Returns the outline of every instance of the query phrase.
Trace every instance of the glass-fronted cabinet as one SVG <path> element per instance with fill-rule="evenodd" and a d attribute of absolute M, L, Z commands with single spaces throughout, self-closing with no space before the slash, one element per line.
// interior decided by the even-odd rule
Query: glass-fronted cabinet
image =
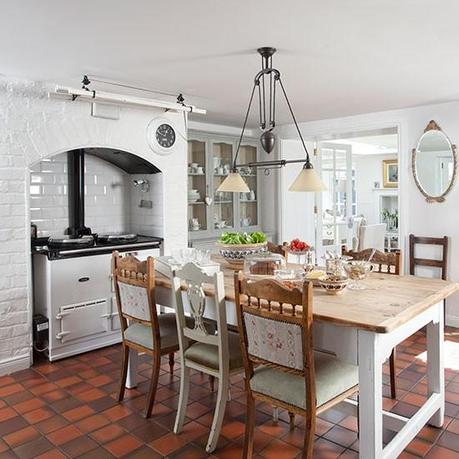
<path fill-rule="evenodd" d="M 208 207 L 206 203 L 206 198 L 209 192 L 209 185 L 206 171 L 207 167 L 206 142 L 195 140 L 188 141 L 188 201 L 189 231 L 205 231 L 208 227 Z"/>
<path fill-rule="evenodd" d="M 249 186 L 250 192 L 239 194 L 239 209 L 240 219 L 239 224 L 241 229 L 248 229 L 254 226 L 258 226 L 258 184 L 257 169 L 246 166 L 241 168 L 239 172 Z M 238 160 L 238 164 L 246 164 L 257 161 L 257 149 L 256 145 L 246 144 L 241 145 Z"/>
<path fill-rule="evenodd" d="M 212 142 L 212 157 L 213 179 L 213 200 L 214 204 L 213 209 L 213 223 L 214 229 L 222 229 L 235 228 L 234 218 L 235 214 L 233 192 L 219 192 L 217 189 L 230 172 L 233 159 L 233 143 L 225 142 Z"/>
<path fill-rule="evenodd" d="M 254 231 L 260 229 L 260 200 L 258 195 L 259 187 L 259 177 L 256 169 L 245 166 L 240 169 L 240 173 L 250 188 L 250 192 L 237 194 L 217 191 L 220 185 L 230 172 L 237 145 L 238 138 L 201 133 L 192 133 L 188 142 L 188 214 L 190 239 L 216 239 L 223 231 Z M 245 141 L 241 146 L 237 163 L 244 164 L 257 161 L 258 150 L 256 140 Z"/>

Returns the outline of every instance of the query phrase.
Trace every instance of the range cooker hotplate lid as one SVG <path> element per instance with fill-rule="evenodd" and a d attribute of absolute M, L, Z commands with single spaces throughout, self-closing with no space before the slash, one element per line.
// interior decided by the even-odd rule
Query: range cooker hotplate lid
<path fill-rule="evenodd" d="M 112 232 L 114 233 L 97 234 L 97 242 L 103 244 L 113 244 L 120 243 L 135 242 L 138 238 L 137 234 L 132 233 Z"/>
<path fill-rule="evenodd" d="M 61 249 L 70 248 L 80 248 L 89 247 L 94 245 L 94 237 L 91 235 L 86 235 L 78 238 L 64 237 L 61 238 L 57 237 L 50 237 L 48 240 L 48 247 L 51 248 Z"/>

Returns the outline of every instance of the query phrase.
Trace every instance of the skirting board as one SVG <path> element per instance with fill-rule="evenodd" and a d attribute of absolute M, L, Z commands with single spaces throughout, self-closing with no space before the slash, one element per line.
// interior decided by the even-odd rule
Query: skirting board
<path fill-rule="evenodd" d="M 31 365 L 31 359 L 29 354 L 24 354 L 26 355 L 16 356 L 6 360 L 0 361 L 0 376 L 6 375 L 22 370 L 29 368 Z"/>

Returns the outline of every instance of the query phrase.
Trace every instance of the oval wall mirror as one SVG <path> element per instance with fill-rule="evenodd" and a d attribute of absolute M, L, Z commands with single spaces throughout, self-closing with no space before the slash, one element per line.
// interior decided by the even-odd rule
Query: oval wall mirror
<path fill-rule="evenodd" d="M 427 126 L 418 142 L 417 147 L 412 150 L 412 168 L 415 181 L 417 186 L 428 202 L 443 202 L 445 197 L 452 188 L 455 182 L 457 165 L 456 146 L 451 143 L 449 139 L 436 123 L 433 119 Z"/>

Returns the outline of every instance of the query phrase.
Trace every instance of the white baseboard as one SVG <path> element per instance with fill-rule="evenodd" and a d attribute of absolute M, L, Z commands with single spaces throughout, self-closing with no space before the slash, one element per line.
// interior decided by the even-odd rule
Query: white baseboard
<path fill-rule="evenodd" d="M 0 361 L 0 376 L 6 375 L 22 370 L 29 368 L 31 365 L 31 359 L 29 354 L 24 354 L 24 355 L 12 357 L 12 358 Z"/>
<path fill-rule="evenodd" d="M 448 326 L 459 328 L 459 318 L 458 316 L 446 315 L 445 320 L 445 325 Z"/>

